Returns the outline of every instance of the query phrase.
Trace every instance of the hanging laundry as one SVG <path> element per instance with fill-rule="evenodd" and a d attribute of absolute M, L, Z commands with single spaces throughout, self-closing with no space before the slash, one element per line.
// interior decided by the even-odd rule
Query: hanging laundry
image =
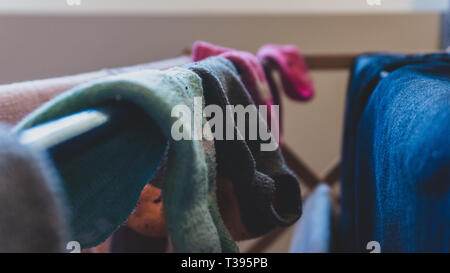
<path fill-rule="evenodd" d="M 73 215 L 72 221 L 73 239 L 79 241 L 82 247 L 86 248 L 97 245 L 110 236 L 112 232 L 125 222 L 135 206 L 142 189 L 154 174 L 165 152 L 167 139 L 172 143 L 168 156 L 167 173 L 163 191 L 165 215 L 168 233 L 176 252 L 232 252 L 238 250 L 223 224 L 217 207 L 215 195 L 215 163 L 213 142 L 208 150 L 204 148 L 206 141 L 189 140 L 173 141 L 170 135 L 172 126 L 171 109 L 176 105 L 183 104 L 193 107 L 192 97 L 202 97 L 203 92 L 200 78 L 194 73 L 186 69 L 176 68 L 162 72 L 158 71 L 146 71 L 124 74 L 95 81 L 73 88 L 44 105 L 21 121 L 15 128 L 16 133 L 36 125 L 83 110 L 108 105 L 114 113 L 118 105 L 130 104 L 142 111 L 132 122 L 128 120 L 120 126 L 130 126 L 105 138 L 102 142 L 79 154 L 73 154 L 67 162 L 55 162 L 67 192 L 70 205 Z"/>
<path fill-rule="evenodd" d="M 59 186 L 57 176 L 46 156 L 20 144 L 18 140 L 9 134 L 9 128 L 0 123 L 0 206 L 2 210 L 0 214 L 0 252 L 64 252 L 69 241 L 68 223 L 64 189 Z"/>
<path fill-rule="evenodd" d="M 234 49 L 218 46 L 202 41 L 196 41 L 193 46 L 191 59 L 194 61 L 199 61 L 212 56 L 221 56 L 231 61 L 238 71 L 239 75 L 251 97 L 256 105 L 267 105 L 269 114 L 266 121 L 267 121 L 272 132 L 277 135 L 278 140 L 280 140 L 279 128 L 281 121 L 279 114 L 281 111 L 279 104 L 274 103 L 273 97 L 279 96 L 277 94 L 273 94 L 265 77 L 264 70 L 256 56 L 248 52 L 235 50 Z M 274 105 L 278 105 L 278 109 L 277 110 L 272 107 Z"/>
<path fill-rule="evenodd" d="M 273 102 L 276 105 L 280 105 L 279 119 L 282 120 L 282 115 L 281 107 L 282 103 L 280 95 L 281 93 L 285 93 L 290 99 L 298 101 L 307 101 L 313 98 L 315 93 L 314 86 L 305 61 L 302 55 L 295 45 L 277 45 L 269 44 L 261 47 L 257 53 L 257 57 L 264 68 L 265 74 L 271 90 L 272 90 Z M 280 122 L 280 132 L 283 132 L 282 122 Z"/>
<path fill-rule="evenodd" d="M 276 45 L 270 44 L 262 46 L 258 51 L 257 57 L 249 52 L 241 51 L 215 45 L 202 41 L 196 41 L 193 46 L 192 53 L 192 61 L 198 61 L 213 56 L 219 55 L 228 59 L 236 66 L 246 88 L 257 105 L 267 105 L 270 110 L 272 105 L 278 105 L 277 117 L 275 120 L 279 121 L 274 127 L 269 120 L 269 128 L 277 129 L 281 143 L 282 123 L 282 103 L 280 95 L 284 89 L 289 98 L 299 101 L 306 101 L 311 99 L 315 94 L 313 83 L 308 71 L 307 65 L 297 47 L 290 45 Z"/>
<path fill-rule="evenodd" d="M 167 236 L 166 221 L 163 208 L 164 204 L 163 194 L 161 194 L 161 189 L 164 184 L 166 167 L 165 160 L 161 160 L 156 168 L 157 170 L 153 176 L 149 184 L 145 184 L 140 196 L 138 204 L 135 208 L 134 213 L 127 218 L 126 224 L 139 233 L 146 236 Z M 236 200 L 235 191 L 232 187 L 224 185 L 228 184 L 232 184 L 231 180 L 218 176 L 216 178 L 218 182 L 225 180 L 218 192 L 219 196 L 219 202 L 222 202 L 220 209 L 221 215 L 217 214 L 216 217 L 222 216 L 231 232 L 235 240 L 246 239 L 255 237 L 265 233 L 273 229 L 276 224 L 272 224 L 262 232 L 251 233 L 242 223 L 240 219 L 245 217 L 245 215 L 240 216 L 241 212 Z M 225 239 L 223 244 L 232 246 L 229 251 L 236 251 L 234 244 Z M 232 207 L 221 201 L 225 200 L 231 200 L 235 200 Z M 123 71 L 123 69 L 110 70 L 112 74 L 117 73 L 113 71 Z M 292 210 L 296 210 L 297 205 L 294 200 Z M 40 82 L 41 87 L 46 82 L 51 82 L 49 80 Z M 103 240 L 103 239 L 91 244 L 94 246 Z M 294 218 L 300 212 L 293 212 Z M 164 154 L 167 161 L 167 148 Z M 251 198 L 252 194 L 248 194 L 246 198 Z M 216 225 L 220 225 L 220 221 L 216 221 Z M 225 233 L 221 238 L 227 238 Z M 54 117 L 59 116 L 63 116 L 62 115 L 54 115 Z M 102 227 L 102 222 L 98 224 Z M 138 150 L 137 147 L 132 149 Z M 301 196 L 298 193 L 298 198 Z M 86 248 L 84 243 L 83 248 Z M 244 93 L 246 92 L 244 87 Z"/>
<path fill-rule="evenodd" d="M 192 55 L 191 57 L 194 62 L 199 61 L 212 56 L 217 56 L 219 55 L 231 61 L 235 65 L 242 80 L 254 102 L 258 105 L 262 105 L 267 103 L 271 106 L 272 102 L 270 91 L 264 72 L 263 68 L 256 57 L 256 56 L 251 53 L 245 51 L 241 51 L 214 45 L 203 41 L 197 41 L 193 44 Z"/>
<path fill-rule="evenodd" d="M 286 226 L 295 222 L 301 216 L 301 197 L 299 183 L 296 177 L 286 165 L 278 147 L 272 151 L 261 151 L 261 145 L 264 141 L 259 138 L 253 140 L 234 124 L 232 134 L 243 136 L 235 141 L 220 140 L 216 139 L 214 143 L 216 148 L 217 168 L 218 175 L 230 181 L 232 185 L 228 184 L 223 188 L 231 188 L 235 195 L 227 200 L 237 200 L 238 204 L 226 205 L 232 208 L 239 208 L 239 214 L 235 214 L 233 223 L 224 222 L 237 240 L 250 234 L 254 237 L 267 233 L 277 226 Z M 241 105 L 245 107 L 254 104 L 239 78 L 237 69 L 230 61 L 222 57 L 211 57 L 199 62 L 185 66 L 201 76 L 206 105 L 218 105 L 229 115 L 225 109 L 228 105 Z M 246 120 L 246 126 L 251 126 L 250 122 L 257 122 L 263 120 L 258 113 L 258 121 L 253 121 Z M 227 220 L 234 217 L 224 216 Z M 245 232 L 240 228 L 241 226 L 245 227 Z M 236 121 L 233 115 L 229 118 Z M 226 116 L 224 116 L 224 125 L 226 122 Z M 223 186 L 219 184 L 219 189 Z"/>
<path fill-rule="evenodd" d="M 347 99 L 343 149 L 341 246 L 343 251 L 367 252 L 367 245 L 371 240 L 380 243 L 381 252 L 448 252 L 450 245 L 450 186 L 450 148 L 449 144 L 450 126 L 450 54 L 440 53 L 436 54 L 409 56 L 384 54 L 364 55 L 357 58 L 354 64 Z"/>
<path fill-rule="evenodd" d="M 175 59 L 167 61 L 161 61 L 119 68 L 105 69 L 98 71 L 68 76 L 39 80 L 10 84 L 0 85 L 0 122 L 6 122 L 12 124 L 16 123 L 25 116 L 43 104 L 61 93 L 70 89 L 79 84 L 85 83 L 93 80 L 123 73 L 148 69 L 166 69 L 178 65 L 189 62 L 189 57 L 180 57 Z M 134 212 L 130 216 L 126 223 L 128 225 L 139 233 L 146 236 L 157 237 L 163 237 L 167 236 L 167 232 L 163 213 L 162 202 L 155 202 L 155 200 L 162 200 L 162 183 L 165 171 L 165 166 L 167 162 L 167 152 L 166 150 L 165 159 L 161 162 L 155 175 L 144 188 L 142 192 L 137 206 Z M 101 252 L 105 249 L 102 244 Z M 91 251 L 98 251 L 94 249 Z"/>
<path fill-rule="evenodd" d="M 272 82 L 271 87 L 274 91 L 273 94 L 279 94 L 280 90 L 274 84 L 272 76 L 272 71 L 278 71 L 282 81 L 283 88 L 289 98 L 299 101 L 306 101 L 312 99 L 315 93 L 313 83 L 308 70 L 307 65 L 302 55 L 295 45 L 277 45 L 269 44 L 261 47 L 258 51 L 257 56 L 264 67 L 268 79 Z"/>

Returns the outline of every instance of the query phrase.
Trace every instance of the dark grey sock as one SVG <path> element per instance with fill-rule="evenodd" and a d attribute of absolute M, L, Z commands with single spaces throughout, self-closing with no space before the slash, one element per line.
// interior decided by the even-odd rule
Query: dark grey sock
<path fill-rule="evenodd" d="M 244 140 L 215 140 L 217 167 L 218 174 L 232 180 L 234 189 L 239 205 L 242 221 L 249 232 L 257 236 L 266 233 L 279 225 L 284 226 L 292 224 L 300 217 L 302 210 L 300 188 L 297 178 L 285 163 L 279 148 L 273 151 L 261 151 L 261 144 L 265 142 L 259 138 L 255 140 L 250 140 L 247 133 Z M 195 72 L 201 77 L 204 91 L 205 105 L 213 104 L 218 105 L 224 110 L 226 105 L 241 105 L 246 106 L 254 104 L 246 89 L 240 80 L 237 71 L 231 62 L 221 57 L 212 57 L 186 66 Z M 233 135 L 242 134 L 235 125 Z M 250 123 L 247 119 L 246 126 Z"/>

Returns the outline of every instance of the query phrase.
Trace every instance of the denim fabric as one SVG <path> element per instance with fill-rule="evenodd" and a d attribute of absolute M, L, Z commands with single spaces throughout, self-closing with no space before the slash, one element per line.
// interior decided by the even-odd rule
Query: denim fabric
<path fill-rule="evenodd" d="M 450 55 L 444 53 L 414 56 L 381 54 L 360 56 L 354 63 L 347 100 L 343 148 L 342 187 L 341 251 L 350 251 L 365 252 L 367 243 L 374 240 L 380 243 L 382 252 L 405 252 L 448 251 L 450 242 L 450 217 L 449 172 L 450 148 L 449 144 L 450 126 Z"/>

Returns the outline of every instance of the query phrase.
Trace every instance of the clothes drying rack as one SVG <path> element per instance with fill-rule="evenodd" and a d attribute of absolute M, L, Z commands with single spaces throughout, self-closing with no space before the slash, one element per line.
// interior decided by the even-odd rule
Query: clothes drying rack
<path fill-rule="evenodd" d="M 19 137 L 21 142 L 34 148 L 40 150 L 52 150 L 58 156 L 64 156 L 67 152 L 69 146 L 72 149 L 82 148 L 86 140 L 93 136 L 101 136 L 107 130 L 111 130 L 113 126 L 109 126 L 113 120 L 130 118 L 135 112 L 131 109 L 125 109 L 120 113 L 127 113 L 126 116 L 120 115 L 114 115 L 106 108 L 99 109 L 90 109 L 51 121 L 45 123 L 25 130 Z M 287 164 L 295 173 L 302 182 L 311 189 L 315 187 L 320 183 L 325 183 L 332 185 L 338 181 L 340 170 L 340 164 L 336 163 L 322 178 L 318 175 L 297 155 L 284 143 L 281 149 Z M 310 70 L 320 70 L 349 69 L 351 66 L 356 54 L 309 54 L 305 56 L 305 60 Z M 255 253 L 262 252 L 287 230 L 286 228 L 278 228 L 258 240 L 248 251 Z M 182 56 L 162 61 L 164 67 L 170 67 L 182 65 L 190 62 L 189 54 L 191 50 L 183 50 Z M 89 138 L 85 137 L 89 134 Z"/>

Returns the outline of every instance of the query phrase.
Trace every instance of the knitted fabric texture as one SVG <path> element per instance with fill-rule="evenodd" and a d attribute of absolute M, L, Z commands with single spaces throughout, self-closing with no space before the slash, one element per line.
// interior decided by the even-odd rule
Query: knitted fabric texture
<path fill-rule="evenodd" d="M 64 252 L 68 239 L 68 221 L 66 214 L 65 193 L 58 183 L 58 178 L 46 156 L 20 144 L 18 140 L 9 134 L 9 129 L 0 123 L 0 206 L 2 210 L 0 214 L 0 252 Z"/>
<path fill-rule="evenodd" d="M 242 221 L 247 231 L 255 237 L 266 233 L 279 225 L 286 226 L 296 221 L 301 216 L 301 199 L 299 183 L 296 177 L 286 165 L 279 149 L 272 151 L 261 151 L 260 144 L 265 142 L 259 138 L 250 141 L 248 134 L 244 135 L 236 125 L 235 117 L 229 118 L 235 121 L 233 128 L 235 136 L 239 135 L 242 137 L 234 140 L 215 140 L 218 175 L 232 181 L 232 187 L 238 203 L 241 219 L 235 219 L 236 224 Z M 215 104 L 221 107 L 226 116 L 229 112 L 225 111 L 226 105 L 241 105 L 245 107 L 254 104 L 240 80 L 236 69 L 230 61 L 221 57 L 212 57 L 199 62 L 185 66 L 198 74 L 202 79 L 205 101 L 207 105 Z M 261 116 L 257 114 L 257 121 L 246 118 L 246 126 L 250 126 L 250 122 L 261 122 Z M 224 135 L 226 135 L 226 128 L 224 128 Z M 226 124 L 225 115 L 223 124 Z"/>
<path fill-rule="evenodd" d="M 284 90 L 290 99 L 303 101 L 311 99 L 315 94 L 313 83 L 308 71 L 306 63 L 297 47 L 292 45 L 275 45 L 269 44 L 261 47 L 258 51 L 257 56 L 264 67 L 268 79 L 271 79 L 271 71 L 276 70 L 280 72 L 281 77 Z M 272 89 L 276 89 L 276 86 L 271 85 Z"/>
<path fill-rule="evenodd" d="M 107 78 L 79 86 L 66 92 L 44 105 L 21 121 L 15 128 L 15 132 L 19 133 L 26 128 L 83 110 L 107 105 L 115 109 L 115 105 L 128 103 L 141 110 L 142 114 L 131 122 L 126 120 L 126 129 L 117 132 L 83 153 L 73 155 L 68 162 L 54 162 L 66 188 L 73 217 L 71 222 L 74 234 L 73 239 L 79 241 L 84 249 L 96 245 L 103 241 L 126 220 L 136 205 L 141 191 L 155 172 L 164 154 L 167 140 L 172 143 L 168 154 L 167 173 L 163 191 L 164 201 L 164 211 L 168 230 L 175 252 L 209 252 L 236 251 L 236 246 L 229 236 L 221 221 L 215 203 L 214 168 L 208 168 L 215 160 L 211 153 L 206 153 L 200 141 L 192 140 L 173 141 L 171 134 L 172 124 L 175 120 L 171 117 L 172 108 L 176 105 L 183 104 L 193 108 L 193 96 L 202 96 L 201 79 L 194 73 L 186 69 L 175 68 L 165 71 L 141 71 Z"/>
<path fill-rule="evenodd" d="M 274 94 L 273 91 L 278 91 L 275 89 L 271 89 L 265 75 L 263 66 L 255 55 L 249 52 L 231 49 L 215 45 L 202 41 L 196 41 L 193 46 L 192 61 L 196 62 L 212 56 L 218 56 L 223 57 L 231 61 L 236 68 L 243 83 L 256 105 L 267 105 L 268 109 L 268 114 L 267 121 L 271 129 L 273 134 L 277 134 L 277 138 L 280 139 L 280 132 L 279 128 L 281 128 L 280 107 L 278 113 L 274 112 L 272 106 L 275 105 L 281 106 L 279 100 L 275 104 L 275 98 L 279 98 L 279 94 Z M 271 118 L 273 114 L 275 118 Z"/>
<path fill-rule="evenodd" d="M 257 57 L 264 69 L 266 76 L 272 95 L 273 104 L 280 106 L 279 120 L 280 118 L 279 130 L 281 135 L 283 131 L 282 121 L 283 117 L 282 110 L 282 106 L 281 93 L 285 93 L 289 98 L 298 101 L 307 101 L 313 98 L 315 92 L 313 83 L 309 73 L 307 65 L 302 55 L 295 45 L 277 45 L 269 44 L 261 47 L 257 53 Z"/>
<path fill-rule="evenodd" d="M 137 71 L 147 69 L 166 69 L 178 65 L 189 62 L 189 57 L 181 57 L 173 60 L 155 62 L 126 67 L 107 69 L 75 75 L 10 84 L 0 85 L 0 121 L 14 124 L 41 105 L 63 92 L 79 84 L 113 75 L 117 75 L 121 73 Z M 162 160 L 159 168 L 155 175 L 144 189 L 142 193 L 138 204 L 135 211 L 128 220 L 126 224 L 141 234 L 148 236 L 157 237 L 167 236 L 167 232 L 163 215 L 162 202 L 148 202 L 152 199 L 161 200 L 156 197 L 162 195 L 161 185 L 163 181 L 166 161 Z"/>
<path fill-rule="evenodd" d="M 256 57 L 256 56 L 248 52 L 236 50 L 215 45 L 202 41 L 196 41 L 193 46 L 192 59 L 194 62 L 202 60 L 212 56 L 221 56 L 231 61 L 236 67 L 243 82 L 250 94 L 254 102 L 259 105 L 264 103 L 264 96 L 268 95 L 269 90 L 268 85 L 263 68 Z M 262 85 L 268 90 L 261 91 Z"/>

